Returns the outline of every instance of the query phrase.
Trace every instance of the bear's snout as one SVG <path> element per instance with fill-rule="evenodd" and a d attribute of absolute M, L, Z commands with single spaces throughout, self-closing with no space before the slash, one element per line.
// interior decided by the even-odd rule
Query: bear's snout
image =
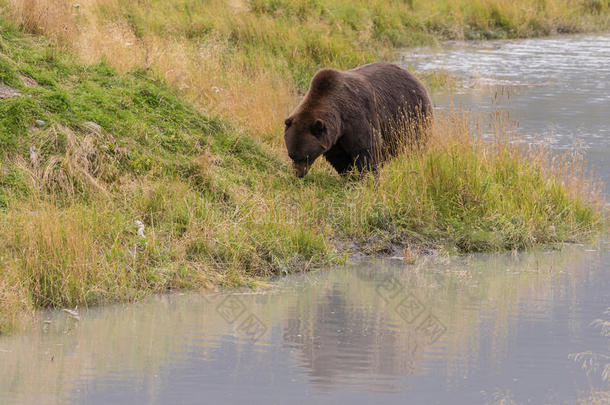
<path fill-rule="evenodd" d="M 300 161 L 293 161 L 293 166 L 295 173 L 295 175 L 299 178 L 301 178 L 305 176 L 308 172 L 311 165 L 308 161 L 309 160 L 304 160 Z"/>

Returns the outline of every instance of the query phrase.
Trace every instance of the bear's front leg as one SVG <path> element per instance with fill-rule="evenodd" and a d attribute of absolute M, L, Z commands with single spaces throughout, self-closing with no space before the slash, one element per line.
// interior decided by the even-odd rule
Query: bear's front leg
<path fill-rule="evenodd" d="M 354 159 L 347 154 L 339 144 L 336 144 L 327 152 L 324 155 L 327 160 L 340 175 L 344 175 L 352 169 L 354 165 Z"/>
<path fill-rule="evenodd" d="M 359 172 L 363 174 L 369 171 L 376 171 L 376 167 L 375 163 L 376 161 L 369 150 L 361 150 L 354 160 L 354 164 Z"/>

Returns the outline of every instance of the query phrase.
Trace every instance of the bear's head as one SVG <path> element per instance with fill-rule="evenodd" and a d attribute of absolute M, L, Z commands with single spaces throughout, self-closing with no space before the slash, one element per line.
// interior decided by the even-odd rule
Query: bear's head
<path fill-rule="evenodd" d="M 323 69 L 318 71 L 312 80 L 309 91 L 303 101 L 285 122 L 284 137 L 289 156 L 292 160 L 297 177 L 304 177 L 317 157 L 330 150 L 338 140 L 341 126 L 334 96 L 341 82 L 341 72 L 331 69 Z"/>
<path fill-rule="evenodd" d="M 285 127 L 284 136 L 288 154 L 293 163 L 294 170 L 297 177 L 303 177 L 306 175 L 314 161 L 321 155 L 326 152 L 333 146 L 336 136 L 331 129 L 332 127 L 324 117 L 309 113 L 294 114 L 285 120 Z"/>

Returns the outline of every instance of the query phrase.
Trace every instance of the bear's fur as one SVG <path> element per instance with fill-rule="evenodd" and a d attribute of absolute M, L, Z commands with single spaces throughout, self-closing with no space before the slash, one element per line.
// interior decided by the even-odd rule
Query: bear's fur
<path fill-rule="evenodd" d="M 285 121 L 284 135 L 287 149 L 298 177 L 303 177 L 317 157 L 323 155 L 341 175 L 355 168 L 362 172 L 370 168 L 374 169 L 387 157 L 395 155 L 402 145 L 411 144 L 415 141 L 421 141 L 432 115 L 432 106 L 427 91 L 421 82 L 407 71 L 394 64 L 379 62 L 361 66 L 347 71 L 324 69 L 317 72 L 311 81 L 310 88 L 303 100 Z"/>

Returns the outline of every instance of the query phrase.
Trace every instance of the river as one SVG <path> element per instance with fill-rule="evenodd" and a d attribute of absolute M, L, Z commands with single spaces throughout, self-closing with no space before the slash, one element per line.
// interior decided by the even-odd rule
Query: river
<path fill-rule="evenodd" d="M 0 404 L 90 403 L 94 404 L 185 403 L 275 403 L 526 404 L 571 404 L 588 400 L 592 391 L 610 399 L 610 382 L 603 373 L 606 366 L 610 371 L 610 340 L 597 320 L 610 320 L 610 245 L 603 240 L 593 245 L 506 254 L 422 257 L 413 265 L 395 259 L 377 260 L 283 278 L 259 290 L 201 294 L 195 293 L 154 296 L 138 303 L 80 310 L 73 314 L 62 311 L 45 312 L 32 331 L 0 338 Z M 461 78 L 456 89 L 432 94 L 438 110 L 458 105 L 484 115 L 500 109 L 509 113 L 529 142 L 544 142 L 556 151 L 577 148 L 606 185 L 610 182 L 610 38 L 606 36 L 575 36 L 527 40 L 448 44 L 441 49 L 423 49 L 405 54 L 402 62 L 418 71 L 443 69 Z"/>

